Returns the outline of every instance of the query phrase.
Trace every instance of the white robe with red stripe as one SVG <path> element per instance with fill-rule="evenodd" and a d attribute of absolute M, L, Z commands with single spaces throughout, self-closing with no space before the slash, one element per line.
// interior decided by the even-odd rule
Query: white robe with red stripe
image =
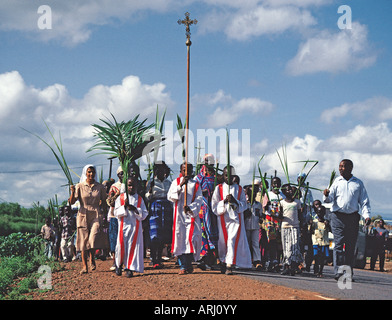
<path fill-rule="evenodd" d="M 117 268 L 124 264 L 124 268 L 141 273 L 145 272 L 144 271 L 143 243 L 142 222 L 147 216 L 148 212 L 141 196 L 137 194 L 132 195 L 128 194 L 129 200 L 129 204 L 135 206 L 138 212 L 136 213 L 133 211 L 125 208 L 125 193 L 122 193 L 115 201 L 114 215 L 118 220 L 118 233 L 115 254 L 115 260 Z"/>
<path fill-rule="evenodd" d="M 180 177 L 173 181 L 167 195 L 168 200 L 174 203 L 173 218 L 172 254 L 175 256 L 192 253 L 195 261 L 199 260 L 202 244 L 202 240 L 201 225 L 199 215 L 203 198 L 201 188 L 195 180 L 189 180 L 187 184 L 187 204 L 190 208 L 193 214 L 189 215 L 184 212 L 184 203 L 185 185 L 181 189 L 180 184 L 183 178 Z"/>
<path fill-rule="evenodd" d="M 224 183 L 217 186 L 214 191 L 211 202 L 211 206 L 214 213 L 218 218 L 219 239 L 218 246 L 219 260 L 229 265 L 235 265 L 241 268 L 252 268 L 250 249 L 247 240 L 243 212 L 247 207 L 246 195 L 241 186 L 234 184 L 230 186 L 230 192 L 237 201 L 239 205 L 234 209 L 230 207 L 228 203 L 224 204 L 224 200 L 229 193 L 227 184 Z"/>

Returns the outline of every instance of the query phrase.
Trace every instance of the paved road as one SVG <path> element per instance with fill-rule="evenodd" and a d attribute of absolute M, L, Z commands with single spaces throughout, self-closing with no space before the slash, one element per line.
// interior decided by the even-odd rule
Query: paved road
<path fill-rule="evenodd" d="M 358 269 L 354 269 L 354 282 L 351 282 L 351 289 L 349 283 L 345 283 L 345 289 L 339 288 L 338 283 L 333 277 L 333 267 L 325 265 L 323 278 L 317 278 L 311 273 L 304 272 L 300 275 L 290 276 L 284 276 L 277 273 L 236 270 L 235 273 L 241 275 L 257 280 L 302 290 L 307 290 L 320 293 L 320 295 L 326 299 L 357 300 L 392 300 L 392 274 L 388 273 L 374 272 Z"/>

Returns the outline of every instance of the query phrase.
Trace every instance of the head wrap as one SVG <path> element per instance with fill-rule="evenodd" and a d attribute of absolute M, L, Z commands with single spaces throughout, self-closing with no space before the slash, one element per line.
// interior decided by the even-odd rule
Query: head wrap
<path fill-rule="evenodd" d="M 117 175 L 118 173 L 123 171 L 121 164 L 117 169 L 117 173 L 116 171 Z"/>
<path fill-rule="evenodd" d="M 215 160 L 213 155 L 211 154 L 205 154 L 203 158 L 205 164 L 206 162 L 208 165 L 212 165 L 215 164 Z"/>
<path fill-rule="evenodd" d="M 306 178 L 306 174 L 303 172 L 299 174 L 298 173 L 297 179 L 300 178 Z"/>
<path fill-rule="evenodd" d="M 81 178 L 80 176 L 80 181 L 79 181 L 80 183 L 86 181 L 87 177 L 86 175 L 87 169 L 91 167 L 94 168 L 95 173 L 97 172 L 96 168 L 93 164 L 89 164 L 87 165 L 83 168 Z"/>

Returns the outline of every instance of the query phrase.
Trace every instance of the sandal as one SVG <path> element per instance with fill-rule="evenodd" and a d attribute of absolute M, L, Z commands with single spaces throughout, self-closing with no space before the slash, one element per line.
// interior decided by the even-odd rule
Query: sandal
<path fill-rule="evenodd" d="M 89 273 L 88 272 L 88 270 L 87 269 L 83 269 L 80 271 L 80 275 L 85 274 Z"/>

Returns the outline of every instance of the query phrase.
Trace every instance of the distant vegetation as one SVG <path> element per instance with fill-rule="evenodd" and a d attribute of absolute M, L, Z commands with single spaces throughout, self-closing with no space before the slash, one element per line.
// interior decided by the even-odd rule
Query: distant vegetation
<path fill-rule="evenodd" d="M 42 226 L 45 222 L 45 218 L 49 216 L 49 217 L 53 218 L 51 212 L 43 206 L 38 205 L 34 204 L 33 208 L 26 208 L 22 207 L 17 203 L 10 203 L 4 202 L 0 204 L 0 236 L 4 236 L 9 235 L 13 233 L 19 232 L 24 233 L 32 233 L 36 234 L 39 233 Z"/>

